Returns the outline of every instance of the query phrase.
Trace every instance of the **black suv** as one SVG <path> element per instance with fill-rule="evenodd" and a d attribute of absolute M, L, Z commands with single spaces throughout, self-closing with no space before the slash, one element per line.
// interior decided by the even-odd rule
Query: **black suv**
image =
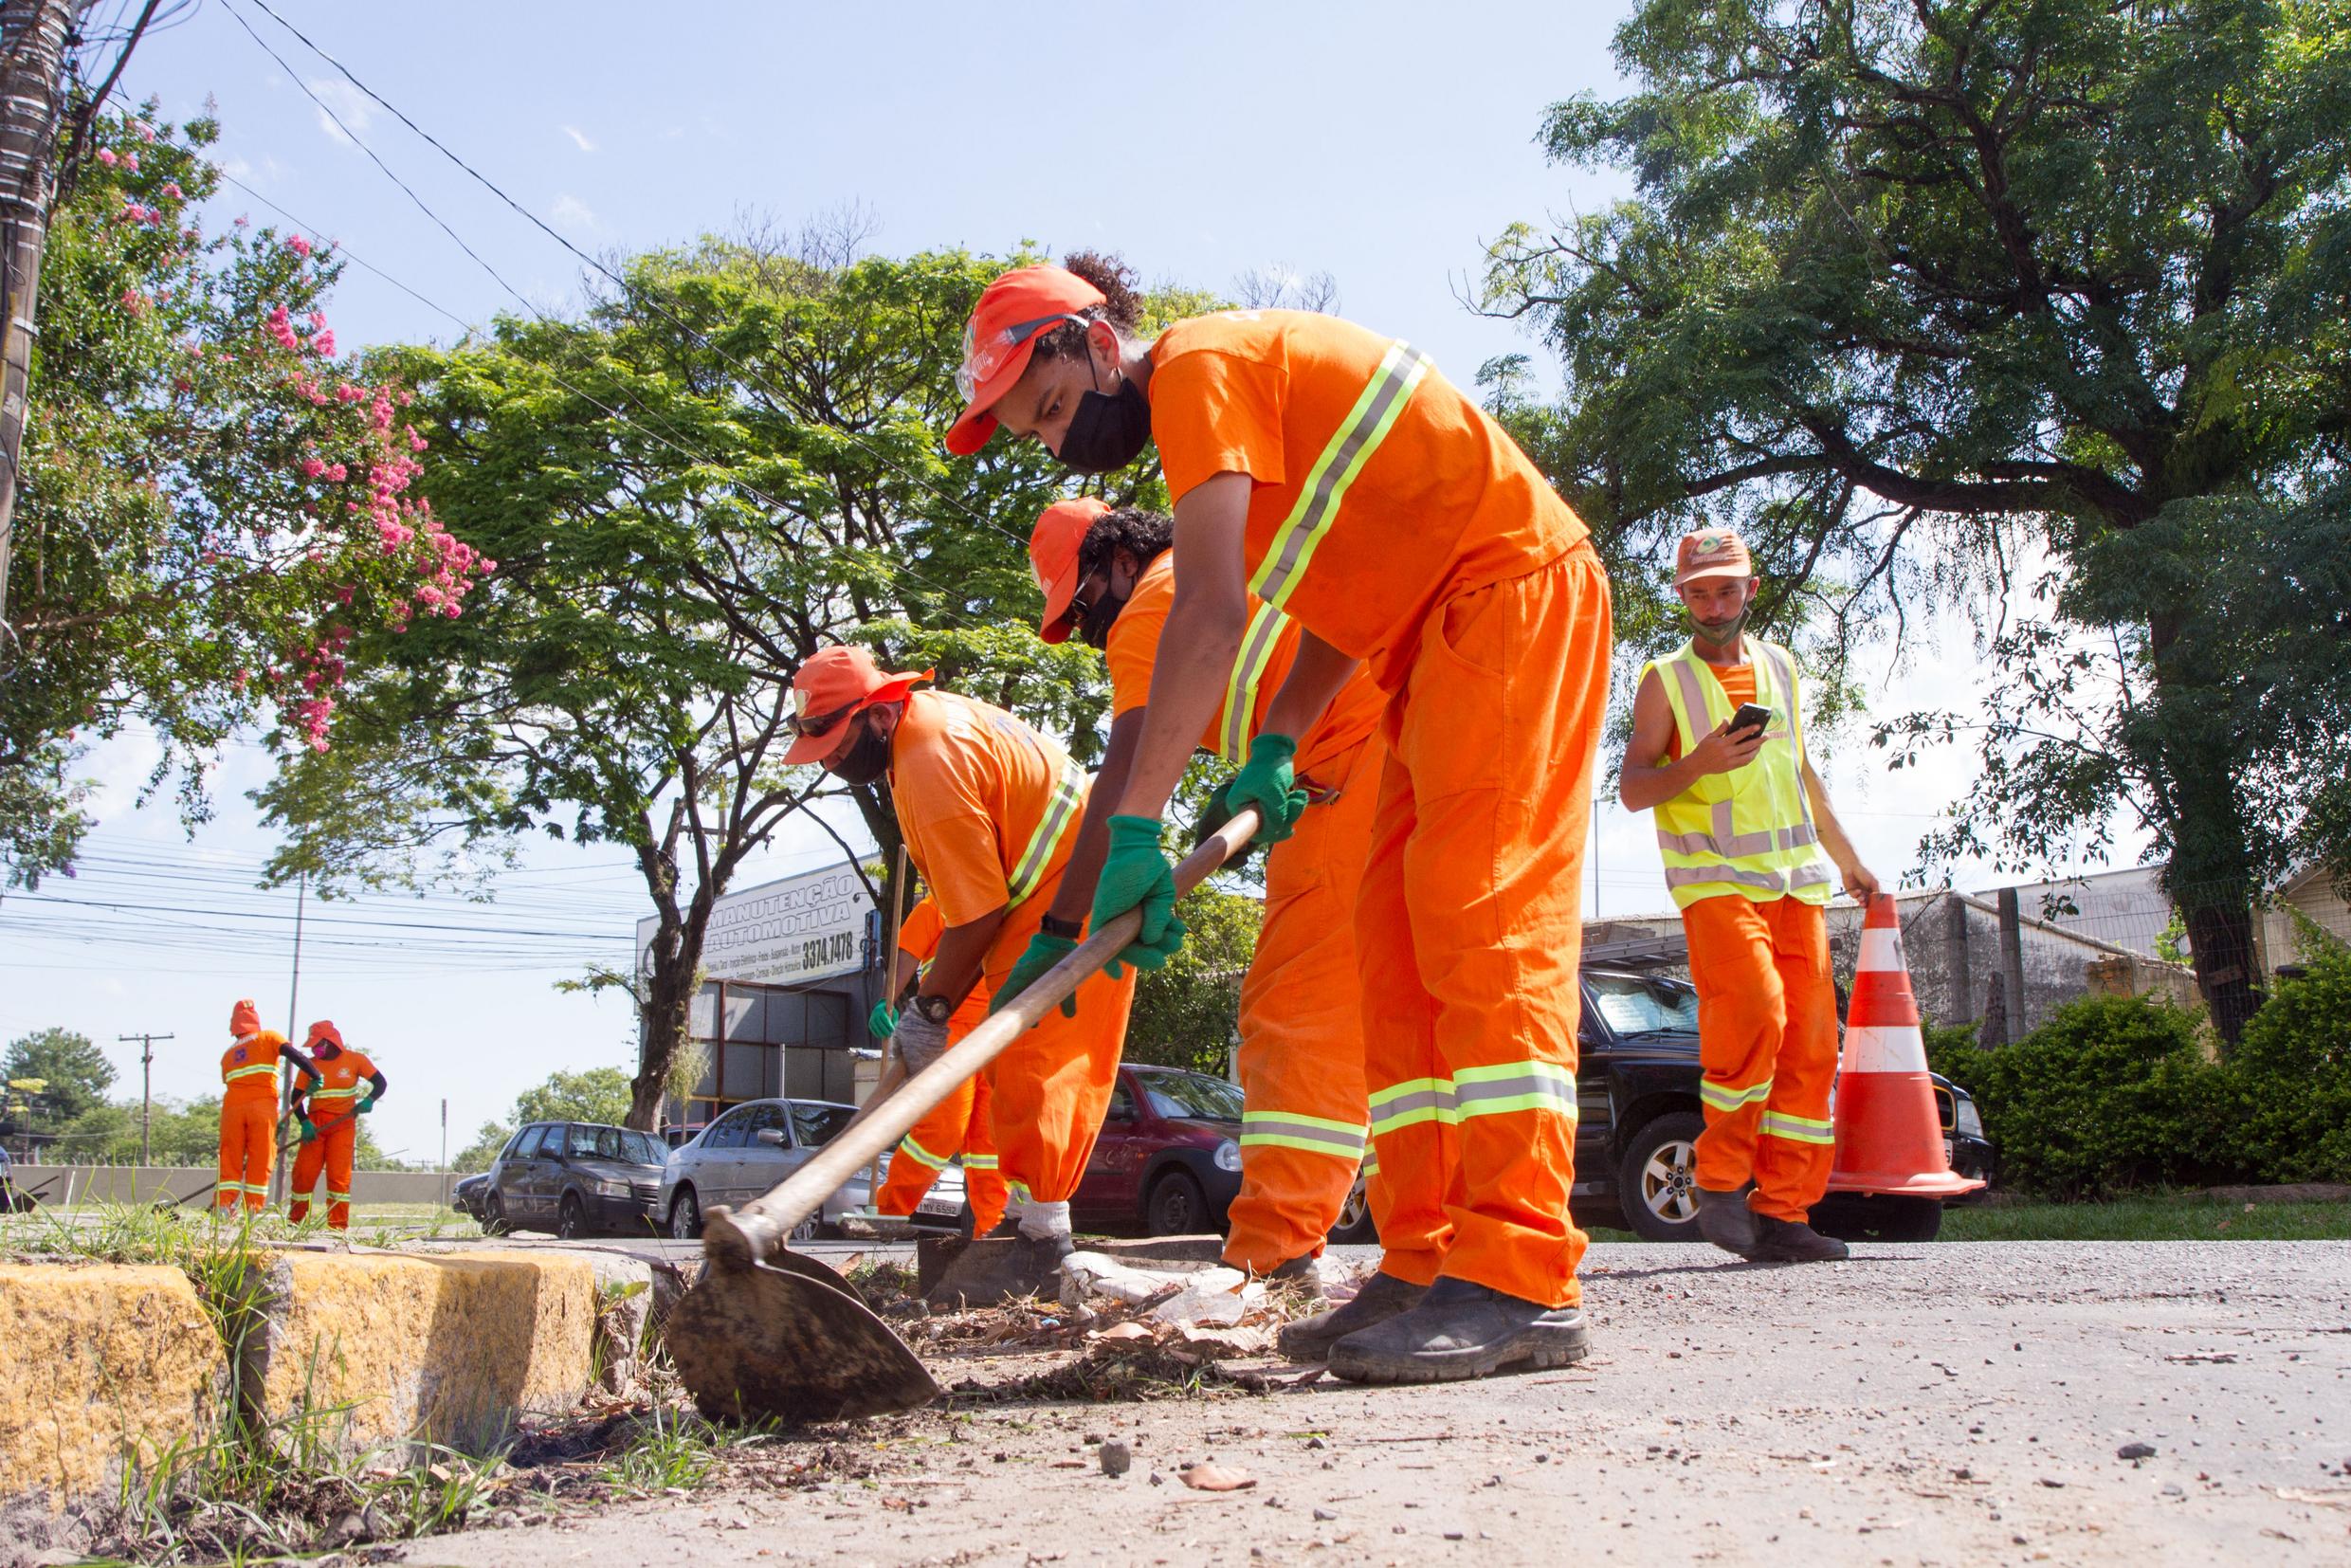
<path fill-rule="evenodd" d="M 1572 1209 L 1579 1224 L 1621 1225 L 1648 1241 L 1695 1241 L 1694 1143 L 1703 1127 L 1696 993 L 1686 981 L 1630 971 L 1590 967 L 1583 970 L 1577 1083 L 1578 1120 Z M 1850 1240 L 1930 1240 L 1940 1227 L 1941 1205 L 1934 1200 L 1831 1194 L 1813 1212 L 1815 1225 Z M 1950 1161 L 1959 1175 L 1989 1179 L 1994 1154 L 1972 1099 L 1939 1075 L 1930 1075 Z M 1345 1242 L 1376 1240 L 1358 1180 L 1331 1239 Z"/>

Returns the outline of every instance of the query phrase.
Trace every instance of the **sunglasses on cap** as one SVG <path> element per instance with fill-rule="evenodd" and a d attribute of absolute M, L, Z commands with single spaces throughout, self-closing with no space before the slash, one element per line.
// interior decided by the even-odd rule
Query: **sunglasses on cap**
<path fill-rule="evenodd" d="M 827 714 L 814 716 L 789 714 L 783 717 L 783 727 L 795 737 L 810 738 L 821 737 L 856 710 L 858 704 L 852 703 Z"/>
<path fill-rule="evenodd" d="M 975 397 L 980 387 L 994 374 L 1010 353 L 1047 328 L 1069 321 L 1083 322 L 1084 318 L 1067 313 L 1059 313 L 1011 324 L 992 334 L 985 346 L 978 341 L 973 323 L 966 323 L 962 362 L 955 379 L 959 393 L 967 403 Z"/>

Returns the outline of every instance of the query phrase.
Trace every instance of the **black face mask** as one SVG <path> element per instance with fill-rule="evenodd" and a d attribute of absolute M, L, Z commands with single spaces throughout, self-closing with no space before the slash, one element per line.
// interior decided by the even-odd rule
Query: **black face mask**
<path fill-rule="evenodd" d="M 1082 394 L 1057 454 L 1065 465 L 1086 473 L 1110 473 L 1134 463 L 1150 438 L 1150 407 L 1139 384 L 1130 376 L 1110 395 L 1092 390 Z"/>
<path fill-rule="evenodd" d="M 827 761 L 826 766 L 834 776 L 852 786 L 870 785 L 886 772 L 890 763 L 892 735 L 884 732 L 877 723 L 861 716 L 859 732 L 839 756 Z"/>
<path fill-rule="evenodd" d="M 1082 641 L 1098 649 L 1106 647 L 1107 637 L 1129 597 L 1127 593 L 1114 593 L 1106 585 L 1103 593 L 1089 604 L 1085 612 L 1077 623 L 1076 631 Z"/>

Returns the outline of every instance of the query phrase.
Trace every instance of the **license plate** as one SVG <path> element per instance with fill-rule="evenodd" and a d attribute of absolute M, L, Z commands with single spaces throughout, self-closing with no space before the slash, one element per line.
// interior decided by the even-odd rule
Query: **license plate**
<path fill-rule="evenodd" d="M 959 1206 L 944 1200 L 926 1198 L 918 1204 L 918 1212 L 927 1215 L 952 1218 L 959 1212 Z"/>
<path fill-rule="evenodd" d="M 1951 1165 L 1954 1158 L 1954 1140 L 1949 1138 L 1944 1138 L 1943 1144 L 1946 1165 Z"/>

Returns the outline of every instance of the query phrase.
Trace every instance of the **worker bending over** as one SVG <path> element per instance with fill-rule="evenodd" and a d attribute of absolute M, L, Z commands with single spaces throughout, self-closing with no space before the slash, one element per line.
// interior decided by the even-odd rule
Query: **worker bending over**
<path fill-rule="evenodd" d="M 303 1051 L 291 1046 L 282 1035 L 263 1028 L 255 1002 L 245 998 L 234 1004 L 229 1027 L 233 1039 L 220 1065 L 224 1090 L 220 1117 L 219 1174 L 216 1188 L 217 1213 L 235 1212 L 241 1202 L 247 1213 L 257 1213 L 265 1205 L 276 1150 L 281 1101 L 279 1063 L 283 1060 L 313 1084 L 319 1075 Z"/>
<path fill-rule="evenodd" d="M 317 1083 L 306 1091 L 298 1090 L 294 1101 L 301 1145 L 296 1159 L 290 1192 L 289 1219 L 298 1224 L 308 1216 L 311 1194 L 323 1168 L 326 1181 L 329 1228 L 347 1231 L 358 1117 L 369 1112 L 387 1090 L 387 1080 L 367 1056 L 347 1047 L 334 1023 L 321 1019 L 311 1026 L 306 1042 L 317 1069 Z"/>
<path fill-rule="evenodd" d="M 960 1155 L 967 1200 L 974 1216 L 974 1234 L 983 1234 L 995 1228 L 1004 1215 L 1007 1191 L 989 1125 L 993 1095 L 984 1075 L 963 1085 L 911 1127 L 891 1158 L 886 1178 L 875 1197 L 875 1211 L 883 1215 L 910 1216 L 950 1159 Z M 878 1002 L 868 1021 L 869 1031 L 885 1039 L 896 1031 L 899 1012 L 919 992 L 924 964 L 933 958 L 944 930 L 935 901 L 926 896 L 909 910 L 899 932 L 899 956 L 892 1002 Z M 948 1018 L 947 1045 L 958 1043 L 989 1012 L 989 994 L 984 983 L 975 987 Z"/>
<path fill-rule="evenodd" d="M 912 688 L 928 674 L 884 673 L 864 647 L 836 647 L 812 654 L 793 677 L 793 741 L 783 759 L 789 764 L 818 762 L 844 782 L 863 786 L 886 776 L 902 839 L 945 923 L 938 948 L 892 1035 L 907 1072 L 917 1074 L 945 1052 L 952 1015 L 982 982 L 997 990 L 1036 932 L 1070 858 L 1088 781 L 1061 747 L 1008 713 L 961 695 Z M 1056 1010 L 992 1063 L 992 1119 L 1008 1194 L 1007 1235 L 982 1239 L 960 1253 L 931 1294 L 934 1304 L 983 1305 L 1028 1293 L 1055 1294 L 1061 1263 L 1071 1251 L 1069 1207 L 1108 1103 L 1135 981 L 1131 968 L 1120 978 L 1098 973 L 1079 988 L 1074 1017 Z"/>
<path fill-rule="evenodd" d="M 1864 899 L 1880 889 L 1842 830 L 1805 749 L 1801 681 L 1792 653 L 1744 632 L 1757 588 L 1748 549 L 1734 532 L 1708 528 L 1680 540 L 1674 586 L 1692 620 L 1693 636 L 1673 653 L 1642 668 L 1619 793 L 1628 811 L 1654 810 L 1667 883 L 1685 921 L 1692 978 L 1699 997 L 1704 1130 L 1696 1145 L 1697 1222 L 1707 1240 L 1744 1258 L 1790 1262 L 1844 1259 L 1847 1247 L 1810 1229 L 1806 1215 L 1823 1195 L 1832 1164 L 1832 1093 L 1838 1064 L 1837 1018 L 1823 910 L 1832 894 L 1825 847 L 1848 890 Z M 1759 724 L 1736 718 L 1747 704 L 1768 711 Z"/>
<path fill-rule="evenodd" d="M 1363 1026 L 1353 925 L 1384 752 L 1376 735 L 1385 699 L 1361 671 L 1299 739 L 1296 778 L 1311 803 L 1292 837 L 1273 845 L 1266 860 L 1263 924 L 1240 997 L 1238 1070 L 1245 1102 L 1240 1191 L 1230 1207 L 1224 1262 L 1250 1272 L 1308 1279 L 1363 1161 L 1367 1123 Z M 1176 585 L 1171 517 L 1086 499 L 1060 502 L 1040 516 L 1030 537 L 1031 562 L 1045 600 L 1042 638 L 1053 644 L 1075 633 L 1105 653 L 1113 690 L 1108 744 L 1081 824 L 1077 848 L 1046 922 L 997 1005 L 1067 954 L 1090 904 L 1108 837 L 1106 818 L 1128 775 Z M 1282 611 L 1251 599 L 1248 636 L 1199 748 L 1238 766 L 1295 657 L 1301 632 Z M 1203 828 L 1218 826 L 1228 812 L 1212 807 Z"/>
<path fill-rule="evenodd" d="M 1501 428 L 1408 344 L 1325 316 L 1268 309 L 1179 320 L 1150 343 L 1132 336 L 1139 306 L 1118 267 L 1076 257 L 1088 275 L 1045 264 L 1009 272 L 985 290 L 967 330 L 964 410 L 946 438 L 951 451 L 975 452 L 999 424 L 1086 472 L 1123 468 L 1155 438 L 1175 510 L 1176 590 L 1090 914 L 1095 923 L 1139 909 L 1139 952 L 1162 956 L 1181 941 L 1160 815 L 1224 697 L 1249 631 L 1251 593 L 1301 628 L 1297 654 L 1224 798 L 1263 811 L 1269 843 L 1296 831 L 1305 796 L 1295 776 L 1298 747 L 1363 662 L 1383 692 L 1386 762 L 1355 921 L 1383 1263 L 1363 1292 L 1316 1324 L 1335 1374 L 1362 1382 L 1450 1379 L 1580 1359 L 1588 1348 L 1576 1272 L 1586 1240 L 1570 1220 L 1580 933 L 1577 886 L 1596 738 L 1604 714 L 1610 632 L 1608 583 L 1582 524 Z"/>

